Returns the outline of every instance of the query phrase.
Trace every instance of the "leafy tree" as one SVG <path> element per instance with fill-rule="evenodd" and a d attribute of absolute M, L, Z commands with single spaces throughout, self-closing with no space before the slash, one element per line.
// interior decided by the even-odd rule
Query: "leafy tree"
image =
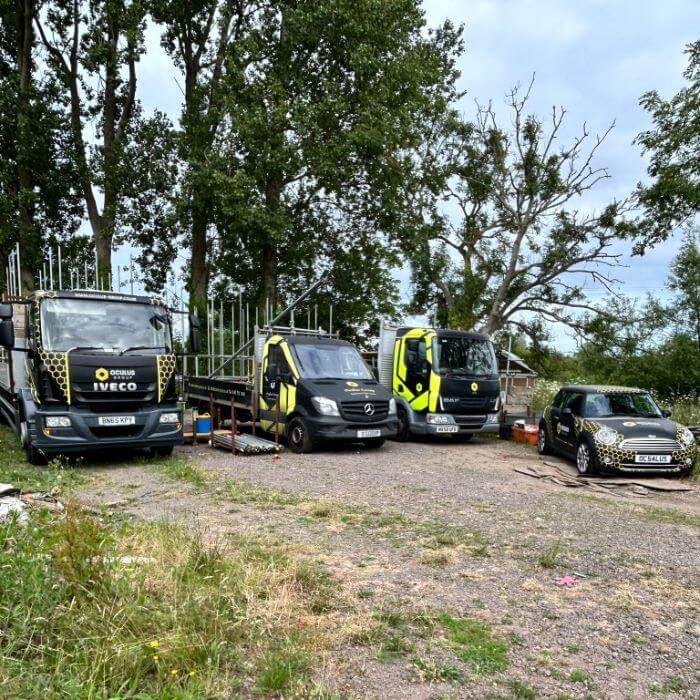
<path fill-rule="evenodd" d="M 609 176 L 607 169 L 593 166 L 595 155 L 611 128 L 601 136 L 592 137 L 586 128 L 569 145 L 558 145 L 566 110 L 553 108 L 550 125 L 526 111 L 531 85 L 524 93 L 516 87 L 507 97 L 513 127 L 502 128 L 491 105 L 478 108 L 475 121 L 469 122 L 450 115 L 442 122 L 429 125 L 424 147 L 410 156 L 417 167 L 415 177 L 407 179 L 405 210 L 415 216 L 407 221 L 401 242 L 414 270 L 415 309 L 423 311 L 435 304 L 441 324 L 467 328 L 476 327 L 492 334 L 509 323 L 530 336 L 539 336 L 541 327 L 533 318 L 559 322 L 581 329 L 578 312 L 592 309 L 581 289 L 585 280 L 595 280 L 606 286 L 613 282 L 608 270 L 616 265 L 619 255 L 613 251 L 612 244 L 632 234 L 622 217 L 628 209 L 627 202 L 613 202 L 597 214 L 576 206 L 584 194 Z"/>
<path fill-rule="evenodd" d="M 695 339 L 698 353 L 700 350 L 700 229 L 689 229 L 684 238 L 680 250 L 672 264 L 668 285 L 670 289 L 676 292 L 675 299 L 668 311 L 680 330 L 686 332 Z"/>
<path fill-rule="evenodd" d="M 126 148 L 133 137 L 139 110 L 136 98 L 137 75 L 136 65 L 142 52 L 146 7 L 142 0 L 91 0 L 84 2 L 77 0 L 60 0 L 51 4 L 43 15 L 35 15 L 35 23 L 46 51 L 48 64 L 62 84 L 69 102 L 72 137 L 72 154 L 79 172 L 81 190 L 95 243 L 100 278 L 104 284 L 111 273 L 111 255 L 120 209 L 128 195 L 128 186 L 134 176 L 124 158 Z M 92 122 L 99 134 L 98 144 L 92 147 L 87 129 Z M 97 191 L 103 195 L 103 204 L 100 210 Z"/>
<path fill-rule="evenodd" d="M 688 45 L 686 52 L 689 58 L 684 76 L 689 83 L 669 100 L 663 100 L 656 90 L 645 93 L 640 100 L 640 105 L 650 113 L 653 123 L 653 128 L 640 134 L 636 140 L 651 157 L 648 172 L 652 179 L 651 185 L 638 187 L 638 199 L 645 210 L 645 217 L 640 226 L 647 237 L 637 244 L 636 251 L 640 253 L 644 251 L 645 246 L 665 240 L 675 227 L 685 222 L 691 222 L 700 209 L 700 101 L 700 40 Z"/>

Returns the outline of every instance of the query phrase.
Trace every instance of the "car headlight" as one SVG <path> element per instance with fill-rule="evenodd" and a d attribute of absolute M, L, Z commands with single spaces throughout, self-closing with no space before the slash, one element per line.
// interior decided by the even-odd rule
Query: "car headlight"
<path fill-rule="evenodd" d="M 160 424 L 174 424 L 179 422 L 180 418 L 178 413 L 164 413 L 160 415 Z"/>
<path fill-rule="evenodd" d="M 51 428 L 66 428 L 71 426 L 72 424 L 70 417 L 66 416 L 50 416 L 45 418 L 46 427 Z"/>
<path fill-rule="evenodd" d="M 428 413 L 426 418 L 427 424 L 450 424 L 454 422 L 453 416 L 446 414 L 438 414 Z"/>
<path fill-rule="evenodd" d="M 389 407 L 388 411 L 389 415 L 393 415 L 396 414 L 397 410 L 396 400 L 392 397 L 389 402 Z"/>
<path fill-rule="evenodd" d="M 681 432 L 680 438 L 683 443 L 687 445 L 691 445 L 695 442 L 695 438 L 692 432 L 687 428 L 683 428 Z"/>
<path fill-rule="evenodd" d="M 337 403 L 335 400 L 320 396 L 321 397 L 312 397 L 311 402 L 319 413 L 320 414 L 326 416 L 338 416 L 340 415 Z"/>
<path fill-rule="evenodd" d="M 596 441 L 604 445 L 609 446 L 613 445 L 617 438 L 618 433 L 616 431 L 606 427 L 600 429 L 595 435 Z"/>

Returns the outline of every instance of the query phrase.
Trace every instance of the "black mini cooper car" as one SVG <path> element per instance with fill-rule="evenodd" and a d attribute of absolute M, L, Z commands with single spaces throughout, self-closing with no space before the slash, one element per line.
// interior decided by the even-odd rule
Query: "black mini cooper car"
<path fill-rule="evenodd" d="M 686 474 L 692 469 L 697 452 L 695 440 L 690 430 L 669 419 L 670 412 L 660 410 L 652 397 L 644 390 L 624 387 L 573 385 L 561 388 L 553 401 L 545 410 L 539 425 L 538 438 L 538 450 L 541 455 L 556 452 L 575 459 L 578 472 L 582 474 L 592 474 L 598 471 L 664 473 Z"/>

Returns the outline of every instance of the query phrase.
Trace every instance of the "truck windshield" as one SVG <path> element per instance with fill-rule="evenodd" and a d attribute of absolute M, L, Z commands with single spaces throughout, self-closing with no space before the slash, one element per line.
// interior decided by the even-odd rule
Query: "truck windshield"
<path fill-rule="evenodd" d="M 585 417 L 594 417 L 630 416 L 637 417 L 661 417 L 661 412 L 652 397 L 645 393 L 616 393 L 612 394 L 596 393 L 586 394 L 585 407 Z"/>
<path fill-rule="evenodd" d="M 170 325 L 163 309 L 146 304 L 93 300 L 60 298 L 42 300 L 41 308 L 42 343 L 44 350 L 58 352 L 80 351 L 95 352 L 156 354 L 171 351 Z"/>
<path fill-rule="evenodd" d="M 371 372 L 357 350 L 353 347 L 345 345 L 321 344 L 295 344 L 293 348 L 297 358 L 301 375 L 306 378 L 317 379 L 357 379 L 366 380 L 373 379 Z"/>
<path fill-rule="evenodd" d="M 498 369 L 495 354 L 492 343 L 488 340 L 456 336 L 458 337 L 438 337 L 433 340 L 433 362 L 435 370 L 441 374 L 451 374 L 474 377 L 483 377 L 497 374 Z"/>

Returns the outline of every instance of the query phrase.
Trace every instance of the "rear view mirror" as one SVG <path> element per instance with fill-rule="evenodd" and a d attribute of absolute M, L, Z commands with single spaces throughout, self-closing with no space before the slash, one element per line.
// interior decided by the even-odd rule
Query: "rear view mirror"
<path fill-rule="evenodd" d="M 668 409 L 663 409 L 661 412 L 662 416 L 666 418 L 670 418 L 672 414 L 672 411 Z"/>
<path fill-rule="evenodd" d="M 0 347 L 7 349 L 13 349 L 15 342 L 14 326 L 12 320 L 6 319 L 1 321 L 0 322 Z"/>
<path fill-rule="evenodd" d="M 189 314 L 189 339 L 190 349 L 193 354 L 199 354 L 201 351 L 201 339 L 200 324 L 198 316 L 194 314 Z"/>
<path fill-rule="evenodd" d="M 12 319 L 13 315 L 13 308 L 12 304 L 0 303 L 0 320 L 8 320 Z"/>

